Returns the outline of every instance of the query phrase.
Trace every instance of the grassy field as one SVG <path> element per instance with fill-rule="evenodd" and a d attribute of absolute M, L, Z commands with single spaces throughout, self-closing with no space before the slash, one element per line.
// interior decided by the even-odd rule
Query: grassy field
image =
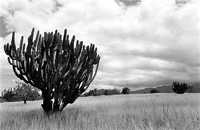
<path fill-rule="evenodd" d="M 28 104 L 24 105 L 23 102 L 7 103 L 0 103 L 0 129 L 3 130 L 54 130 L 58 129 L 67 130 L 132 130 L 200 130 L 200 94 L 186 94 L 182 95 L 170 94 L 147 94 L 145 95 L 141 94 L 135 95 L 130 95 L 103 96 L 93 97 L 82 97 L 77 100 L 74 104 L 67 106 L 63 112 L 48 117 L 44 115 L 40 105 L 41 101 L 28 102 Z"/>

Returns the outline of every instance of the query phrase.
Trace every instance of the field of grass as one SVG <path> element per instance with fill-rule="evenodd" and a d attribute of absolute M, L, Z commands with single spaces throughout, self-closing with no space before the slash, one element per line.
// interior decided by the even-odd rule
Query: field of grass
<path fill-rule="evenodd" d="M 58 129 L 65 130 L 129 130 L 200 130 L 200 94 L 186 94 L 182 95 L 170 94 L 145 94 L 147 95 L 140 94 L 130 95 L 102 96 L 94 97 L 82 97 L 77 100 L 74 104 L 68 105 L 62 113 L 58 113 L 49 117 L 44 115 L 40 105 L 42 101 L 37 101 L 29 102 L 25 105 L 23 102 L 7 103 L 0 103 L 0 129 L 3 130 L 54 130 Z"/>

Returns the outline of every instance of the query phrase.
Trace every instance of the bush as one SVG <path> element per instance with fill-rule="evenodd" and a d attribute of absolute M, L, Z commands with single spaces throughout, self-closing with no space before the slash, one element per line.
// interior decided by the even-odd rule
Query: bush
<path fill-rule="evenodd" d="M 156 89 L 153 89 L 149 92 L 152 93 L 158 93 L 160 92 Z"/>
<path fill-rule="evenodd" d="M 178 94 L 182 94 L 186 92 L 188 90 L 189 86 L 185 83 L 173 82 L 172 86 L 172 90 L 176 93 Z"/>
<path fill-rule="evenodd" d="M 124 94 L 129 94 L 130 93 L 130 89 L 126 87 L 122 88 L 122 89 L 121 93 Z"/>

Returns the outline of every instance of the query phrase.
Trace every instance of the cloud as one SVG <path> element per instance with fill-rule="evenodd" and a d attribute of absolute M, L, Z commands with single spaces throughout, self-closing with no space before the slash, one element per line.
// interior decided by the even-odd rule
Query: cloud
<path fill-rule="evenodd" d="M 56 0 L 58 1 L 50 0 L 33 1 L 25 0 L 14 1 L 12 0 L 8 0 L 0 3 L 0 30 L 4 30 L 1 36 L 1 48 L 3 47 L 3 43 L 10 41 L 10 36 L 4 37 L 6 31 L 7 32 L 16 31 L 18 35 L 29 35 L 32 27 L 34 27 L 42 32 L 45 31 L 53 31 L 57 29 L 62 32 L 64 28 L 67 28 L 70 35 L 75 34 L 78 39 L 85 41 L 85 44 L 94 43 L 98 46 L 101 57 L 101 62 L 98 74 L 93 85 L 100 86 L 116 86 L 120 87 L 124 85 L 135 87 L 146 86 L 167 81 L 175 80 L 198 81 L 200 78 L 200 21 L 199 7 L 200 3 L 198 0 L 192 0 L 186 4 L 179 7 L 176 5 L 174 0 L 163 0 L 161 3 L 160 0 L 144 0 L 137 5 L 133 4 L 128 4 L 131 6 L 126 6 L 127 2 L 126 1 L 122 8 L 115 0 L 100 0 L 102 1 L 84 0 L 81 1 L 77 0 Z M 0 54 L 4 56 L 1 57 L 1 71 L 5 73 L 5 75 L 11 72 L 10 67 L 7 63 L 3 49 L 1 49 Z M 6 77 L 3 82 L 1 83 L 6 83 Z M 3 24 L 7 27 L 1 25 Z"/>

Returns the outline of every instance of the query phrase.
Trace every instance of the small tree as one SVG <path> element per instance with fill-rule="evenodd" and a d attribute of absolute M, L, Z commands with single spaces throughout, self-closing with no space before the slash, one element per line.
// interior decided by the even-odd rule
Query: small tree
<path fill-rule="evenodd" d="M 124 94 L 129 94 L 130 93 L 130 89 L 126 87 L 122 88 L 122 89 L 121 93 Z"/>
<path fill-rule="evenodd" d="M 172 90 L 176 93 L 178 94 L 182 94 L 186 92 L 188 90 L 189 86 L 185 83 L 173 82 L 172 86 Z"/>
<path fill-rule="evenodd" d="M 29 100 L 35 100 L 40 99 L 40 97 L 39 90 L 27 84 L 21 82 L 17 82 L 17 86 L 13 88 L 8 89 L 4 89 L 2 92 L 2 97 L 8 101 L 21 101 L 23 100 L 26 105 L 26 101 Z"/>
<path fill-rule="evenodd" d="M 28 84 L 21 82 L 17 82 L 17 87 L 16 87 L 14 92 L 17 98 L 18 97 L 20 98 L 23 99 L 25 105 L 26 103 L 26 101 L 29 100 L 35 100 L 40 99 L 40 97 L 39 90 L 36 88 L 35 88 Z"/>
<path fill-rule="evenodd" d="M 15 40 L 15 34 L 13 31 L 12 37 L 11 44 L 4 45 L 4 49 L 7 56 L 8 54 L 8 61 L 12 66 L 14 72 L 17 77 L 27 83 L 41 90 L 42 94 L 43 102 L 42 106 L 43 110 L 47 113 L 62 111 L 67 104 L 72 103 L 86 90 L 94 79 L 96 75 L 99 65 L 100 57 L 97 53 L 97 48 L 92 44 L 85 46 L 82 41 L 76 40 L 74 35 L 70 41 L 69 39 L 69 35 L 67 35 L 67 30 L 65 29 L 63 37 L 56 29 L 55 33 L 51 32 L 45 32 L 43 37 L 38 31 L 36 36 L 34 40 L 34 28 L 28 38 L 28 42 L 27 47 L 23 40 L 23 35 L 20 41 L 20 46 L 16 49 Z"/>

